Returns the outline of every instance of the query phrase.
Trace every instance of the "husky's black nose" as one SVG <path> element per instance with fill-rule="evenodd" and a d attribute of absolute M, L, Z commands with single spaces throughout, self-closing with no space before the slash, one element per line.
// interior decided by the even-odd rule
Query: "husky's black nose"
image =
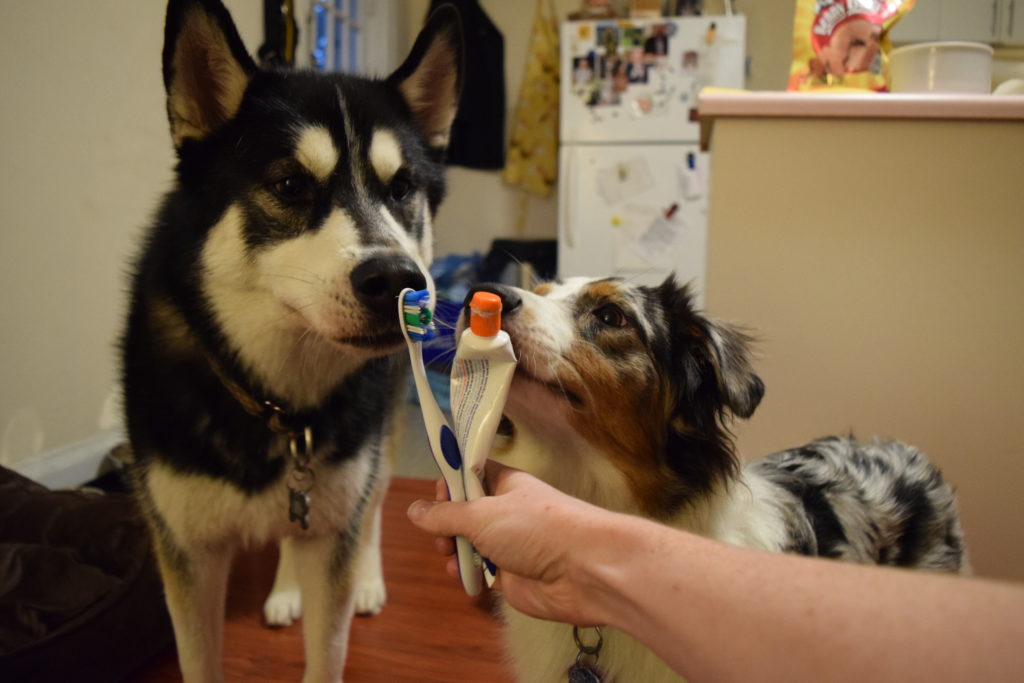
<path fill-rule="evenodd" d="M 501 299 L 502 305 L 502 315 L 507 316 L 513 314 L 520 306 L 523 301 L 513 288 L 499 284 L 481 284 L 471 288 L 464 300 L 464 309 L 468 316 L 468 308 L 473 296 L 477 292 L 488 292 L 497 295 Z"/>
<path fill-rule="evenodd" d="M 416 290 L 426 289 L 427 285 L 424 275 L 415 263 L 405 255 L 397 254 L 379 254 L 362 262 L 353 269 L 350 278 L 354 292 L 358 300 L 368 309 L 380 315 L 395 315 L 396 300 L 401 290 L 408 288 Z"/>

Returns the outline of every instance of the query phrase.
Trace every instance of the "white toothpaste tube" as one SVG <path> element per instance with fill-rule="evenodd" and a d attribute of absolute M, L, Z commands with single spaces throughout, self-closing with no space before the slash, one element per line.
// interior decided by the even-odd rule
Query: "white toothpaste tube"
<path fill-rule="evenodd" d="M 456 439 L 463 457 L 463 473 L 467 500 L 473 500 L 487 495 L 484 488 L 484 467 L 492 447 L 517 361 L 508 334 L 501 329 L 501 298 L 489 292 L 476 292 L 470 303 L 470 325 L 462 334 L 457 345 L 451 377 L 451 403 Z M 489 586 L 494 582 L 494 567 L 484 557 L 484 576 Z"/>

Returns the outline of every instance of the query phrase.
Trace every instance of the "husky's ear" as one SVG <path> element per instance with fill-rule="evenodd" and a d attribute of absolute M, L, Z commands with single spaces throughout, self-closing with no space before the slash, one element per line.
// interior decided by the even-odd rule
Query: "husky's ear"
<path fill-rule="evenodd" d="M 458 12 L 453 5 L 447 4 L 432 12 L 406 60 L 387 80 L 396 86 L 409 107 L 415 122 L 431 148 L 441 151 L 447 146 L 452 123 L 455 117 L 460 97 L 463 77 L 463 47 L 461 23 Z"/>
<path fill-rule="evenodd" d="M 236 114 L 251 76 L 256 70 L 256 65 L 245 49 L 229 13 L 219 0 L 170 0 L 167 10 L 163 54 L 163 74 L 167 97 L 167 107 L 172 137 L 178 149 L 188 139 L 201 140 Z"/>

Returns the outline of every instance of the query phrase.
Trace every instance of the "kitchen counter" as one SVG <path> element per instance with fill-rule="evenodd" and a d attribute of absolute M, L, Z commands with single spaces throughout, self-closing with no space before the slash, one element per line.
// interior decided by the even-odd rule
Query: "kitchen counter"
<path fill-rule="evenodd" d="M 928 454 L 958 491 L 973 566 L 979 575 L 1024 581 L 1024 525 L 1019 524 L 1024 486 L 1024 432 L 1019 425 L 1024 393 L 1024 305 L 1024 201 L 1024 96 L 835 95 L 719 92 L 701 96 L 704 129 L 714 127 L 710 163 L 706 305 L 710 315 L 744 323 L 758 339 L 755 367 L 767 390 L 751 422 L 736 424 L 737 446 L 750 459 L 828 433 L 855 433 L 865 441 L 876 435 L 910 441 Z"/>
<path fill-rule="evenodd" d="M 979 95 L 868 93 L 795 93 L 772 91 L 747 91 L 706 89 L 699 96 L 702 149 L 706 151 L 717 119 L 733 117 L 825 118 L 864 119 L 902 119 L 1024 121 L 1024 95 Z"/>

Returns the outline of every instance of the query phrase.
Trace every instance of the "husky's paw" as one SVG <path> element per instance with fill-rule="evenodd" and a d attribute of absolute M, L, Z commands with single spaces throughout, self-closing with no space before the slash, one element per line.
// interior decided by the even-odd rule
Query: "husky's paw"
<path fill-rule="evenodd" d="M 302 610 L 300 593 L 297 588 L 274 591 L 269 595 L 264 604 L 264 615 L 267 626 L 272 627 L 281 627 L 290 625 L 301 616 Z"/>
<path fill-rule="evenodd" d="M 387 597 L 385 584 L 382 578 L 375 578 L 361 581 L 357 586 L 355 593 L 355 612 L 360 615 L 369 616 L 376 615 L 382 611 Z"/>

